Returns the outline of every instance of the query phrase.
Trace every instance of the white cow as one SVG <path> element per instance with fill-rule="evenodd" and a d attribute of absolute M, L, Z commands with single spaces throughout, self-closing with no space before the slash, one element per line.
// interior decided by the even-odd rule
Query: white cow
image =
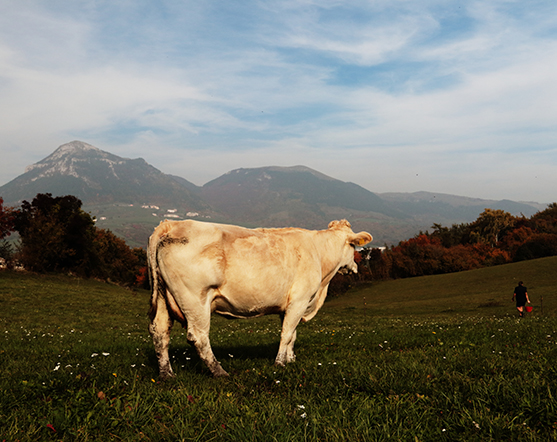
<path fill-rule="evenodd" d="M 296 337 L 296 328 L 300 320 L 307 321 L 314 317 L 324 303 L 329 283 L 339 269 L 344 268 L 357 272 L 357 266 L 354 261 L 354 247 L 364 245 L 373 239 L 368 232 L 353 233 L 349 221 L 331 221 L 327 230 L 313 231 L 296 228 L 266 229 L 250 229 L 234 226 L 187 220 L 183 221 L 164 221 L 155 230 L 149 240 L 148 258 L 153 291 L 150 314 L 151 321 L 149 329 L 152 336 L 159 365 L 160 375 L 163 379 L 174 376 L 168 354 L 171 327 L 175 319 L 187 328 L 187 338 L 215 377 L 228 375 L 214 356 L 209 341 L 210 317 L 213 312 L 235 318 L 245 318 L 278 313 L 283 321 L 280 345 L 275 364 L 282 365 L 295 360 L 293 348 Z"/>

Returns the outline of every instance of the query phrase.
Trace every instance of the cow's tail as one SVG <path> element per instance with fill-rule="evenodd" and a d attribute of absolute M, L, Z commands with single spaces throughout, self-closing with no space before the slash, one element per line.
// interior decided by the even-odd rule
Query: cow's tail
<path fill-rule="evenodd" d="M 150 237 L 149 240 L 147 252 L 149 278 L 152 291 L 149 313 L 149 318 L 153 320 L 157 311 L 157 301 L 159 294 L 163 296 L 166 289 L 165 287 L 165 283 L 160 274 L 157 255 L 160 241 L 168 232 L 171 228 L 171 222 L 166 220 L 161 222 Z"/>

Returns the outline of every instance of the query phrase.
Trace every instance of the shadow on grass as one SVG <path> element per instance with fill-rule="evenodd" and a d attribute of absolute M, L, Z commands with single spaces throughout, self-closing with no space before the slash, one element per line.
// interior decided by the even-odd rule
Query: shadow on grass
<path fill-rule="evenodd" d="M 238 361 L 263 360 L 268 361 L 269 365 L 273 365 L 278 349 L 278 343 L 274 344 L 232 345 L 213 345 L 212 348 L 216 358 L 223 366 L 224 370 L 231 371 L 228 367 L 230 359 Z M 194 347 L 188 344 L 171 345 L 169 351 L 171 363 L 175 371 L 180 367 L 180 369 L 197 373 L 197 374 L 210 375 L 209 370 L 199 357 Z M 158 375 L 158 362 L 155 354 L 154 349 L 147 354 L 147 364 L 153 371 L 153 375 Z"/>
<path fill-rule="evenodd" d="M 278 351 L 278 343 L 276 344 L 259 344 L 247 345 L 221 346 L 213 346 L 213 350 L 218 360 L 230 357 L 229 355 L 233 355 L 234 358 L 247 360 L 256 359 L 266 359 L 274 362 L 274 360 Z"/>

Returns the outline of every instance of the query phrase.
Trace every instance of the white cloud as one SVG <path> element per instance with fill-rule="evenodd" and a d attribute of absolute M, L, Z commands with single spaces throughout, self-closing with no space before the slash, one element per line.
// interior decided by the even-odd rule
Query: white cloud
<path fill-rule="evenodd" d="M 462 4 L 425 0 L 417 2 L 325 2 L 301 1 L 229 3 L 164 1 L 155 7 L 148 2 L 81 3 L 68 6 L 61 3 L 26 2 L 0 5 L 0 149 L 4 160 L 0 166 L 0 184 L 20 174 L 24 166 L 45 157 L 59 145 L 77 138 L 122 156 L 142 157 L 162 170 L 202 184 L 236 167 L 304 164 L 341 179 L 350 180 L 376 191 L 446 190 L 465 195 L 516 199 L 515 195 L 531 195 L 529 199 L 550 200 L 557 181 L 549 171 L 557 161 L 555 148 L 557 112 L 557 33 L 553 18 L 557 5 L 550 1 L 519 2 L 478 0 Z M 506 178 L 516 163 L 530 176 L 539 176 L 530 188 Z"/>

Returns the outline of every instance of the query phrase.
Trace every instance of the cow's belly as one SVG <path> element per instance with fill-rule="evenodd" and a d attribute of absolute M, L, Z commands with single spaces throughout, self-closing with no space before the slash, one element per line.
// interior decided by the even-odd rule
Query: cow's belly
<path fill-rule="evenodd" d="M 212 311 L 221 315 L 238 318 L 243 318 L 256 317 L 271 314 L 278 314 L 284 311 L 288 302 L 289 288 L 287 284 L 278 284 L 273 287 L 263 284 L 257 289 L 244 285 L 236 287 L 230 284 L 226 284 L 213 292 Z"/>
<path fill-rule="evenodd" d="M 250 318 L 273 314 L 281 314 L 285 309 L 281 306 L 262 305 L 255 308 L 243 308 L 243 306 L 232 305 L 225 298 L 217 297 L 213 302 L 213 312 L 223 316 L 235 318 Z"/>

